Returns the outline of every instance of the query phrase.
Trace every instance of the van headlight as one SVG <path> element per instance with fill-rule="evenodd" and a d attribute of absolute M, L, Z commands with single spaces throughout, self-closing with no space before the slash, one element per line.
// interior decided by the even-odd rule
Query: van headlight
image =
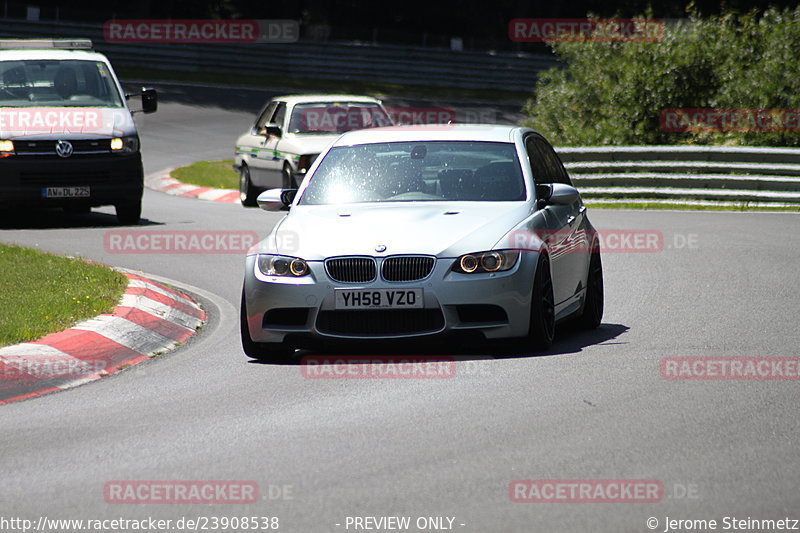
<path fill-rule="evenodd" d="M 111 151 L 115 153 L 136 153 L 139 149 L 139 140 L 137 136 L 128 136 L 124 137 L 111 138 L 110 145 Z"/>
<path fill-rule="evenodd" d="M 507 271 L 514 267 L 519 258 L 520 250 L 496 250 L 490 251 L 465 254 L 457 258 L 452 268 L 453 271 L 468 274 Z"/>
<path fill-rule="evenodd" d="M 287 256 L 260 254 L 258 257 L 258 268 L 263 275 L 270 276 L 301 277 L 307 275 L 309 272 L 308 264 L 303 259 Z"/>

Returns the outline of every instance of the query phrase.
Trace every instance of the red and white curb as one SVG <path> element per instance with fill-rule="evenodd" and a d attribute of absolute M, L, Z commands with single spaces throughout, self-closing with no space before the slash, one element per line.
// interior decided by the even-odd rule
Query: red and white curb
<path fill-rule="evenodd" d="M 231 189 L 217 189 L 209 187 L 202 187 L 183 183 L 171 177 L 171 173 L 176 167 L 170 167 L 166 169 L 149 175 L 145 179 L 145 185 L 151 189 L 173 195 L 187 197 L 198 198 L 204 200 L 225 203 L 240 203 L 239 191 Z"/>
<path fill-rule="evenodd" d="M 81 322 L 66 330 L 47 335 L 35 341 L 0 348 L 0 405 L 72 387 L 104 377 L 141 362 L 152 356 L 168 350 L 185 341 L 206 321 L 205 311 L 189 296 L 136 274 L 122 272 L 129 279 L 128 286 L 119 303 L 111 314 L 104 314 Z"/>

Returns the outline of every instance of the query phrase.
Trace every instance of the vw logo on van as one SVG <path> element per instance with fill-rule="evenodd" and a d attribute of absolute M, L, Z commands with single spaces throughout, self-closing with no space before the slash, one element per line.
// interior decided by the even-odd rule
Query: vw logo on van
<path fill-rule="evenodd" d="M 56 144 L 55 150 L 57 155 L 63 158 L 70 157 L 73 153 L 73 146 L 70 142 L 62 140 L 58 140 Z"/>

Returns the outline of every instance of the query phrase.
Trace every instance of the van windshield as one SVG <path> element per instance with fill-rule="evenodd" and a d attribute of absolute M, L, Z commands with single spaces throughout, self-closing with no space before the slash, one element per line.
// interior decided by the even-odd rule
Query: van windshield
<path fill-rule="evenodd" d="M 123 102 L 106 64 L 102 62 L 86 60 L 13 60 L 0 62 L 0 107 L 123 107 Z"/>

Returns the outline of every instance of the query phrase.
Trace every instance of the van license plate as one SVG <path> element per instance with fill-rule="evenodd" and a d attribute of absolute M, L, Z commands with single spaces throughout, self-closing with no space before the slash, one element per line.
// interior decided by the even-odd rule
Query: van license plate
<path fill-rule="evenodd" d="M 49 187 L 43 188 L 43 198 L 79 198 L 90 197 L 90 187 L 86 186 L 77 186 L 75 187 Z"/>

